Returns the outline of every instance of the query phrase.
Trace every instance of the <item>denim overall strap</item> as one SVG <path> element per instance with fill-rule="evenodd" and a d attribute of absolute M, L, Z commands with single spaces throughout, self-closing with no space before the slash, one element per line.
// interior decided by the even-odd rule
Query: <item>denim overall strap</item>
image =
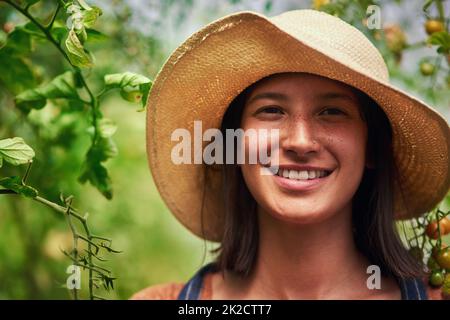
<path fill-rule="evenodd" d="M 198 270 L 194 275 L 184 286 L 180 292 L 178 296 L 177 300 L 199 300 L 201 290 L 203 285 L 203 279 L 204 275 L 214 269 L 214 263 L 209 263 Z"/>
<path fill-rule="evenodd" d="M 398 280 L 401 291 L 402 300 L 428 300 L 427 289 L 426 291 L 426 286 L 423 281 L 419 278 L 413 278 L 403 279 L 401 278 Z"/>

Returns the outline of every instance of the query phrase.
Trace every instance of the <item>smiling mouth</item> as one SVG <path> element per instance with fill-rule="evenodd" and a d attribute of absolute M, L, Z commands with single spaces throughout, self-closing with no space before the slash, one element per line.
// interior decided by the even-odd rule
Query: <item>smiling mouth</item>
<path fill-rule="evenodd" d="M 272 168 L 268 168 L 272 174 L 286 179 L 297 181 L 302 181 L 318 179 L 326 177 L 330 175 L 334 170 L 296 170 L 290 169 L 276 168 L 270 167 Z"/>

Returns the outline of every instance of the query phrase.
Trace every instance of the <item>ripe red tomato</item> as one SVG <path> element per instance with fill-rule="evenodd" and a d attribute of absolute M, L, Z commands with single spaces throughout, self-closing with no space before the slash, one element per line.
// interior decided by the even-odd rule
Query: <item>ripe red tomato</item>
<path fill-rule="evenodd" d="M 440 231 L 441 236 L 450 233 L 450 220 L 446 217 L 440 220 L 439 221 L 439 232 L 438 229 L 438 225 L 436 221 L 433 221 L 428 224 L 426 229 L 426 233 L 429 238 L 434 239 L 438 239 Z"/>

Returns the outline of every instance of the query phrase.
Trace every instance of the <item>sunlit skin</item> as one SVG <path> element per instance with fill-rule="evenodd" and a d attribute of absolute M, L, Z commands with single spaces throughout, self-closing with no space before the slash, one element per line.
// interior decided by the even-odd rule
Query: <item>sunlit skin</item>
<path fill-rule="evenodd" d="M 382 277 L 380 290 L 369 290 L 366 285 L 368 260 L 356 250 L 352 235 L 351 214 L 352 199 L 361 181 L 365 167 L 372 165 L 366 156 L 367 126 L 361 116 L 359 102 L 353 90 L 345 84 L 315 75 L 300 73 L 275 75 L 257 84 L 247 99 L 241 121 L 242 129 L 279 129 L 279 165 L 309 165 L 331 170 L 331 174 L 310 190 L 293 190 L 278 182 L 274 175 L 260 175 L 261 164 L 240 164 L 246 185 L 257 202 L 260 235 L 258 256 L 255 268 L 250 276 L 243 279 L 227 272 L 225 278 L 213 273 L 213 299 L 401 299 L 399 287 L 393 279 Z M 268 92 L 277 94 L 276 96 L 254 99 L 260 95 Z"/>

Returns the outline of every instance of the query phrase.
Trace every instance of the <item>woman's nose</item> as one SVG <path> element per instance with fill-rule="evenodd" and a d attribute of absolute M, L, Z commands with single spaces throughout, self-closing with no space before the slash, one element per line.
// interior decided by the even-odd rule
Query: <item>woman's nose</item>
<path fill-rule="evenodd" d="M 312 153 L 317 153 L 320 149 L 320 145 L 317 139 L 318 133 L 313 124 L 309 121 L 304 119 L 300 120 L 296 119 L 296 120 L 290 122 L 288 126 L 284 128 L 281 134 L 281 139 L 280 143 L 281 149 L 285 152 L 295 153 L 297 156 L 301 157 L 306 156 Z"/>

